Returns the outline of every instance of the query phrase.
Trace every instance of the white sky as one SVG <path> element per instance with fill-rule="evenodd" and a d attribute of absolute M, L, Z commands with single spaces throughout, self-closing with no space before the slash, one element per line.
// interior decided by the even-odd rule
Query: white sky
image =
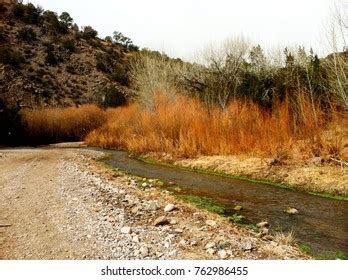
<path fill-rule="evenodd" d="M 116 30 L 131 38 L 136 45 L 162 51 L 172 56 L 187 59 L 191 59 L 196 52 L 211 43 L 221 42 L 226 39 L 243 34 L 246 37 L 266 48 L 285 46 L 303 45 L 307 47 L 312 47 L 321 54 L 326 52 L 323 46 L 326 28 L 333 6 L 334 0 L 174 0 L 170 1 L 160 0 L 101 0 L 97 1 L 87 0 L 31 0 L 31 2 L 58 13 L 65 11 L 69 12 L 79 26 L 90 25 L 98 31 L 101 38 L 111 34 Z"/>

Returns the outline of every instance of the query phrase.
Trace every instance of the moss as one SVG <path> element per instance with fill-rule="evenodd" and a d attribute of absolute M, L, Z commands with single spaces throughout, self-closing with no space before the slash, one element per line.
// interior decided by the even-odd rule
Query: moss
<path fill-rule="evenodd" d="M 227 217 L 230 221 L 231 221 L 235 223 L 242 224 L 244 224 L 245 220 L 245 217 L 243 215 L 237 214 L 236 213 Z"/>
<path fill-rule="evenodd" d="M 299 244 L 299 247 L 302 252 L 306 254 L 312 255 L 312 247 L 310 245 L 306 244 Z"/>
<path fill-rule="evenodd" d="M 319 254 L 318 259 L 325 260 L 336 260 L 334 259 L 348 260 L 348 255 L 347 255 L 340 251 L 324 251 Z"/>
<path fill-rule="evenodd" d="M 186 202 L 194 205 L 198 207 L 199 208 L 208 210 L 208 211 L 216 213 L 220 215 L 224 215 L 225 213 L 225 208 L 214 200 L 208 197 L 202 197 L 191 195 L 177 195 L 177 197 Z"/>
<path fill-rule="evenodd" d="M 299 244 L 299 246 L 300 250 L 304 253 L 312 256 L 320 260 L 336 260 L 334 259 L 348 260 L 348 255 L 340 251 L 325 251 L 315 252 L 312 247 L 308 244 Z"/>

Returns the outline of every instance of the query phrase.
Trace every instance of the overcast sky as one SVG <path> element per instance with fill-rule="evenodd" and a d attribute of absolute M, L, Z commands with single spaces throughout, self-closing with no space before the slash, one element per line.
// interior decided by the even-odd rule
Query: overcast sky
<path fill-rule="evenodd" d="M 170 1 L 160 0 L 100 0 L 96 1 L 88 0 L 31 0 L 32 4 L 38 4 L 44 8 L 60 13 L 64 11 L 69 12 L 79 26 L 91 25 L 98 31 L 101 38 L 111 34 L 116 30 L 131 38 L 135 44 L 141 47 L 147 47 L 165 52 L 172 56 L 191 59 L 196 52 L 211 43 L 221 42 L 225 39 L 242 34 L 257 43 L 266 48 L 298 44 L 313 48 L 322 53 L 327 52 L 323 46 L 325 27 L 328 22 L 334 0 L 174 0 Z"/>

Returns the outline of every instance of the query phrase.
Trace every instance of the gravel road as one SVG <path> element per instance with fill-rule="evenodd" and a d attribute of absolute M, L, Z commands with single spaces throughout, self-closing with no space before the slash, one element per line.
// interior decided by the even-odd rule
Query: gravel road
<path fill-rule="evenodd" d="M 166 191 L 156 188 L 141 188 L 128 176 L 110 169 L 94 160 L 105 154 L 91 150 L 55 146 L 57 147 L 0 149 L 0 259 L 303 259 L 308 257 L 302 254 L 295 246 L 283 244 L 284 242 L 267 235 L 261 238 L 256 233 L 245 230 L 216 215 L 178 201 Z"/>

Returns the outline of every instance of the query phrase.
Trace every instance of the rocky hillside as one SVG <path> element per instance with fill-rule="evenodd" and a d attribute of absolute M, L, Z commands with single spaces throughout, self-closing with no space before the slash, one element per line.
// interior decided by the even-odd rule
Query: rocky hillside
<path fill-rule="evenodd" d="M 107 106 L 115 106 L 123 104 L 131 94 L 127 72 L 127 57 L 137 49 L 129 40 L 116 42 L 109 37 L 106 41 L 98 38 L 97 32 L 90 26 L 79 28 L 68 13 L 57 14 L 50 11 L 45 11 L 31 4 L 26 5 L 19 3 L 8 4 L 7 1 L 0 1 L 0 111 L 5 107 L 12 107 L 27 108 L 78 105 L 88 103 L 94 103 Z"/>

